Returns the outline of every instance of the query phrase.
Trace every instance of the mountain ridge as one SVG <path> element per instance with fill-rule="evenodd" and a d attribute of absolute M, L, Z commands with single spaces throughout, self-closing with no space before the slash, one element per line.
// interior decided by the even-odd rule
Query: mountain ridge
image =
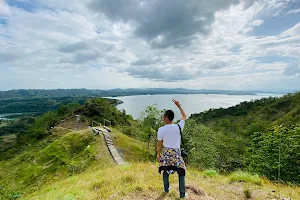
<path fill-rule="evenodd" d="M 196 89 L 174 88 L 140 88 L 118 89 L 119 88 L 107 90 L 93 89 L 87 89 L 81 88 L 83 89 L 52 89 L 48 90 L 44 89 L 29 89 L 27 90 L 23 89 L 3 91 L 0 91 L 0 99 L 29 98 L 38 98 L 61 97 L 98 97 L 121 96 L 142 95 L 171 94 L 217 94 L 240 95 L 254 95 L 264 91 L 228 90 L 202 89 Z M 274 92 L 269 92 L 265 91 L 264 93 L 272 93 Z"/>

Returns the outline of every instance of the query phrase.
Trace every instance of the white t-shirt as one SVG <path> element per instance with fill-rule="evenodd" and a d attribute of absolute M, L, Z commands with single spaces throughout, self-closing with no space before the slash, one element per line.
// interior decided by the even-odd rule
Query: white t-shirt
<path fill-rule="evenodd" d="M 180 148 L 181 139 L 180 132 L 179 128 L 177 124 L 166 124 L 166 125 L 158 129 L 158 132 L 157 137 L 159 141 L 163 140 L 163 146 L 169 148 Z M 180 120 L 180 122 L 178 124 L 180 125 L 182 132 L 185 124 L 185 122 L 184 120 Z"/>

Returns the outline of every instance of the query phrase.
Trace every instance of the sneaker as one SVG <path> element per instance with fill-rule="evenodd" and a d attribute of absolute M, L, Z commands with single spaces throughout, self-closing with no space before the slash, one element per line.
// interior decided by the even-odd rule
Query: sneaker
<path fill-rule="evenodd" d="M 188 193 L 185 193 L 185 197 L 180 197 L 180 199 L 186 199 L 187 200 L 188 198 Z"/>

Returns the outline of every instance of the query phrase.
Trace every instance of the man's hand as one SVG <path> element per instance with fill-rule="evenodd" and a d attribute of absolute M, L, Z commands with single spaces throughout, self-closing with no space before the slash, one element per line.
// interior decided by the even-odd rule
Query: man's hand
<path fill-rule="evenodd" d="M 159 163 L 160 159 L 160 154 L 157 154 L 157 160 Z"/>
<path fill-rule="evenodd" d="M 178 101 L 173 98 L 173 100 L 172 100 L 174 103 L 179 109 L 181 113 L 182 117 L 181 118 L 182 120 L 186 120 L 186 115 L 183 109 Z"/>
<path fill-rule="evenodd" d="M 175 103 L 176 106 L 180 106 L 180 104 L 176 99 L 175 101 L 174 97 L 172 101 Z"/>

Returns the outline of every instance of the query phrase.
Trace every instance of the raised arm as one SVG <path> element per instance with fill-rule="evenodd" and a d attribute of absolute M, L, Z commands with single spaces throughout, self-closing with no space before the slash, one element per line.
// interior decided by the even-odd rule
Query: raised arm
<path fill-rule="evenodd" d="M 176 100 L 174 99 L 172 100 L 179 109 L 181 113 L 182 117 L 180 118 L 185 121 L 186 120 L 186 116 L 185 112 L 181 106 L 181 104 Z"/>

